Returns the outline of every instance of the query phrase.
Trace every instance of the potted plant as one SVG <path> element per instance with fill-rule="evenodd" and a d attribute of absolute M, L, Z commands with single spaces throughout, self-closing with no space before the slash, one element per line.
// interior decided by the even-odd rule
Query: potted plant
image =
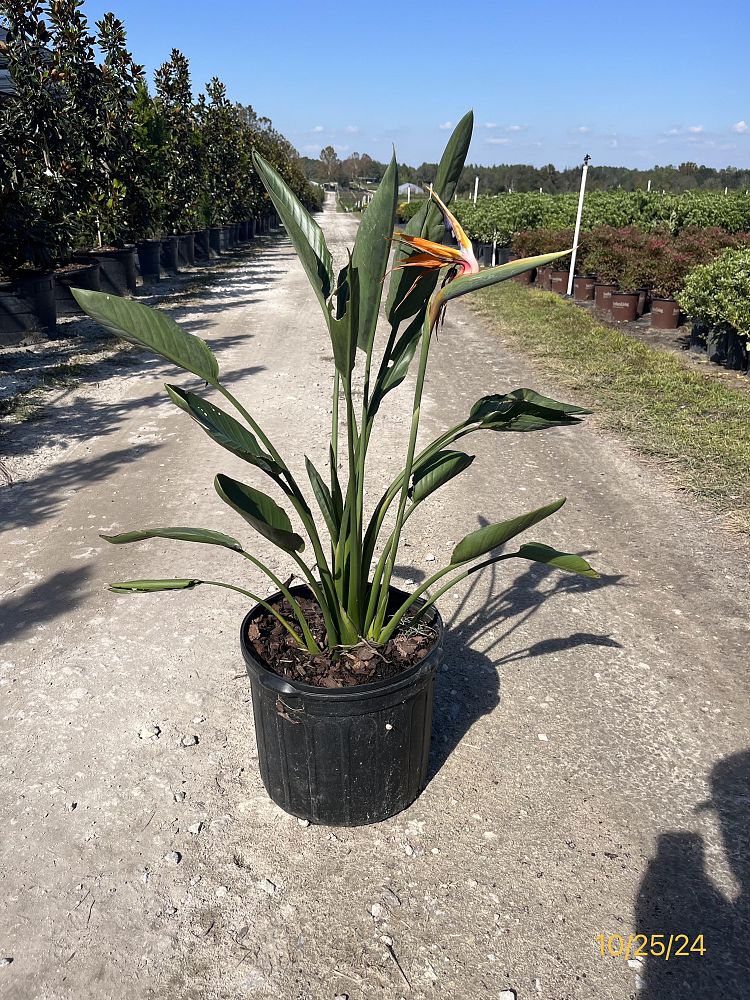
<path fill-rule="evenodd" d="M 98 45 L 104 55 L 100 70 L 92 121 L 96 136 L 94 189 L 87 210 L 81 215 L 81 222 L 88 247 L 73 255 L 78 260 L 97 260 L 100 264 L 102 288 L 119 295 L 135 292 L 137 285 L 137 260 L 129 217 L 129 200 L 136 190 L 140 154 L 136 144 L 136 121 L 134 110 L 143 78 L 143 67 L 136 64 L 126 46 L 126 34 L 123 22 L 109 13 L 96 23 Z"/>
<path fill-rule="evenodd" d="M 618 288 L 617 279 L 622 265 L 617 247 L 617 237 L 616 230 L 608 226 L 596 227 L 589 233 L 587 247 L 581 263 L 587 274 L 596 274 L 595 293 L 594 299 L 596 308 L 606 315 L 611 315 L 611 300 L 613 292 Z"/>
<path fill-rule="evenodd" d="M 651 284 L 651 326 L 657 329 L 671 330 L 679 327 L 680 309 L 677 299 L 691 266 L 691 260 L 687 255 L 674 248 L 667 248 L 654 262 Z"/>
<path fill-rule="evenodd" d="M 640 294 L 640 289 L 645 289 L 645 285 L 649 272 L 648 262 L 643 255 L 642 248 L 638 243 L 634 245 L 626 242 L 619 249 L 620 266 L 618 275 L 620 288 L 612 292 L 611 299 L 611 310 L 612 318 L 618 322 L 632 322 L 637 320 Z"/>
<path fill-rule="evenodd" d="M 522 389 L 481 397 L 458 425 L 417 448 L 420 409 L 430 346 L 443 311 L 452 299 L 558 258 L 554 253 L 480 271 L 467 237 L 444 202 L 452 198 L 471 137 L 472 117 L 469 113 L 458 125 L 442 159 L 434 183 L 434 193 L 399 236 L 385 310 L 390 332 L 381 357 L 375 356 L 375 332 L 391 247 L 399 173 L 394 156 L 363 218 L 348 262 L 337 275 L 323 233 L 276 171 L 257 153 L 254 164 L 296 249 L 329 330 L 334 361 L 330 462 L 325 474 L 306 459 L 310 498 L 257 420 L 220 381 L 218 362 L 204 341 L 183 331 L 163 312 L 91 292 L 78 292 L 82 305 L 93 318 L 205 380 L 214 398 L 168 384 L 169 397 L 208 435 L 274 484 L 284 506 L 255 487 L 218 474 L 214 485 L 219 498 L 248 525 L 286 553 L 302 584 L 295 586 L 277 576 L 238 539 L 203 527 L 143 528 L 104 537 L 116 545 L 155 537 L 217 545 L 249 560 L 279 591 L 263 598 L 241 586 L 202 578 L 139 580 L 111 584 L 116 593 L 186 590 L 208 584 L 241 593 L 247 606 L 239 637 L 251 684 L 261 774 L 271 798 L 292 814 L 320 823 L 351 825 L 379 821 L 410 805 L 425 781 L 429 744 L 434 675 L 442 656 L 443 626 L 435 602 L 448 589 L 486 565 L 512 559 L 528 560 L 591 577 L 597 574 L 583 558 L 531 541 L 500 553 L 499 548 L 561 508 L 563 498 L 471 532 L 455 546 L 450 561 L 407 595 L 393 586 L 392 579 L 403 529 L 413 511 L 472 464 L 474 457 L 452 446 L 474 430 L 527 431 L 577 423 L 585 411 Z M 414 358 L 417 362 L 410 434 L 404 465 L 370 512 L 365 509 L 366 460 L 381 402 L 403 381 Z M 354 395 L 353 370 L 359 362 L 364 377 L 361 404 Z M 458 249 L 439 243 L 448 228 L 457 236 Z M 340 454 L 349 473 L 343 482 L 338 473 Z M 317 503 L 329 544 L 312 511 Z M 305 534 L 313 554 L 304 560 Z"/>

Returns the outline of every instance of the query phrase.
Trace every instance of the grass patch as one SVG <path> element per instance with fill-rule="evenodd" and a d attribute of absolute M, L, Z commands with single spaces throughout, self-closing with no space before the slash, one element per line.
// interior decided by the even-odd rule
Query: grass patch
<path fill-rule="evenodd" d="M 488 320 L 493 328 L 517 345 L 560 385 L 578 393 L 596 412 L 599 425 L 624 437 L 638 453 L 656 458 L 667 464 L 677 483 L 709 503 L 735 527 L 750 533 L 750 393 L 731 387 L 687 367 L 679 357 L 652 347 L 610 327 L 601 325 L 584 310 L 550 293 L 533 292 L 512 281 L 477 292 L 471 299 L 471 308 Z"/>

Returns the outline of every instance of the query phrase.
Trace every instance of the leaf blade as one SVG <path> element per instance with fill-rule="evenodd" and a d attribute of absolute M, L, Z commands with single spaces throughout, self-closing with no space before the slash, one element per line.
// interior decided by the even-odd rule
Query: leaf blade
<path fill-rule="evenodd" d="M 391 250 L 391 240 L 397 200 L 398 182 L 398 166 L 393 155 L 374 197 L 366 209 L 359 226 L 352 254 L 352 263 L 359 276 L 359 312 L 357 341 L 359 348 L 366 352 L 370 351 L 373 343 L 383 289 L 383 283 Z"/>
<path fill-rule="evenodd" d="M 253 151 L 253 163 L 293 243 L 310 282 L 328 319 L 327 303 L 333 287 L 333 267 L 332 258 L 322 231 L 278 173 L 257 151 Z"/>
<path fill-rule="evenodd" d="M 72 293 L 83 310 L 94 320 L 117 336 L 145 347 L 169 361 L 198 376 L 211 385 L 217 385 L 219 369 L 217 360 L 205 341 L 181 329 L 175 321 L 161 311 L 150 308 L 140 303 L 88 289 L 71 288 Z"/>
<path fill-rule="evenodd" d="M 412 477 L 412 484 L 409 493 L 413 503 L 417 504 L 468 468 L 473 462 L 475 457 L 459 451 L 445 450 L 437 452 L 421 463 L 416 465 Z"/>
<path fill-rule="evenodd" d="M 158 527 L 146 529 L 138 529 L 113 535 L 100 534 L 101 538 L 113 544 L 125 544 L 155 538 L 160 538 L 216 545 L 238 551 L 243 551 L 243 545 L 231 536 L 209 529 L 186 527 Z"/>
<path fill-rule="evenodd" d="M 450 564 L 457 565 L 481 557 L 542 520 L 559 510 L 565 502 L 565 497 L 532 511 L 498 523 L 485 526 L 464 537 L 455 547 L 451 556 Z"/>
<path fill-rule="evenodd" d="M 108 589 L 116 593 L 154 592 L 161 591 L 190 589 L 202 583 L 200 579 L 174 579 L 150 580 L 139 580 L 125 581 L 109 584 Z"/>
<path fill-rule="evenodd" d="M 279 547 L 290 553 L 304 550 L 304 540 L 293 531 L 290 519 L 286 513 L 272 498 L 253 488 L 222 474 L 217 474 L 214 483 L 216 491 L 222 500 L 231 507 L 262 535 Z"/>
<path fill-rule="evenodd" d="M 173 385 L 165 384 L 166 391 L 175 404 L 189 414 L 214 441 L 234 455 L 255 466 L 276 479 L 283 471 L 276 461 L 262 449 L 254 435 L 237 420 L 219 407 L 197 395 Z"/>

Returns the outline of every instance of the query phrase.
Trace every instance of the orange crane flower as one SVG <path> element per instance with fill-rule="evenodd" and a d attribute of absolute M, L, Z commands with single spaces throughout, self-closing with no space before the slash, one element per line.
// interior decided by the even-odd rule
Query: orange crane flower
<path fill-rule="evenodd" d="M 393 238 L 417 251 L 394 266 L 394 270 L 409 267 L 418 267 L 428 269 L 440 269 L 447 266 L 451 268 L 444 283 L 467 274 L 475 274 L 479 272 L 479 266 L 476 260 L 471 242 L 458 221 L 434 191 L 430 195 L 440 208 L 443 215 L 446 231 L 452 234 L 458 245 L 458 249 L 403 233 L 396 233 Z"/>

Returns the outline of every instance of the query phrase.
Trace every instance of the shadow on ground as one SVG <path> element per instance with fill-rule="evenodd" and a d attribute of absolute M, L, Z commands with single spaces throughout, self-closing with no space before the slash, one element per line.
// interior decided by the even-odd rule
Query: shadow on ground
<path fill-rule="evenodd" d="M 89 592 L 87 585 L 91 574 L 91 568 L 84 566 L 69 570 L 60 571 L 51 578 L 3 600 L 0 606 L 0 632 L 4 642 L 16 641 L 35 630 L 39 627 L 60 617 L 69 615 L 72 607 L 80 603 Z"/>
<path fill-rule="evenodd" d="M 637 934 L 646 936 L 638 940 L 645 964 L 638 1000 L 746 1000 L 750 994 L 750 749 L 724 758 L 713 767 L 710 777 L 711 799 L 696 806 L 696 811 L 713 810 L 722 834 L 725 857 L 739 891 L 734 899 L 726 897 L 709 877 L 706 868 L 706 848 L 702 837 L 696 833 L 676 830 L 659 835 L 655 857 L 649 863 L 636 898 L 635 923 Z M 665 956 L 670 937 L 672 941 L 669 961 Z M 663 948 L 665 955 L 652 955 Z"/>
<path fill-rule="evenodd" d="M 501 681 L 497 668 L 503 664 L 534 658 L 584 646 L 622 647 L 612 636 L 577 632 L 540 641 L 529 646 L 494 655 L 499 649 L 503 649 L 512 635 L 535 615 L 545 603 L 563 594 L 589 593 L 603 587 L 617 585 L 623 578 L 615 576 L 592 579 L 563 573 L 541 564 L 532 564 L 509 585 L 506 575 L 501 589 L 498 566 L 491 566 L 484 574 L 474 577 L 446 624 L 444 649 L 445 669 L 438 672 L 433 721 L 433 738 L 428 782 L 434 777 L 477 720 L 491 712 L 501 703 Z M 483 591 L 488 596 L 476 602 Z M 473 604 L 477 610 L 468 611 Z"/>

